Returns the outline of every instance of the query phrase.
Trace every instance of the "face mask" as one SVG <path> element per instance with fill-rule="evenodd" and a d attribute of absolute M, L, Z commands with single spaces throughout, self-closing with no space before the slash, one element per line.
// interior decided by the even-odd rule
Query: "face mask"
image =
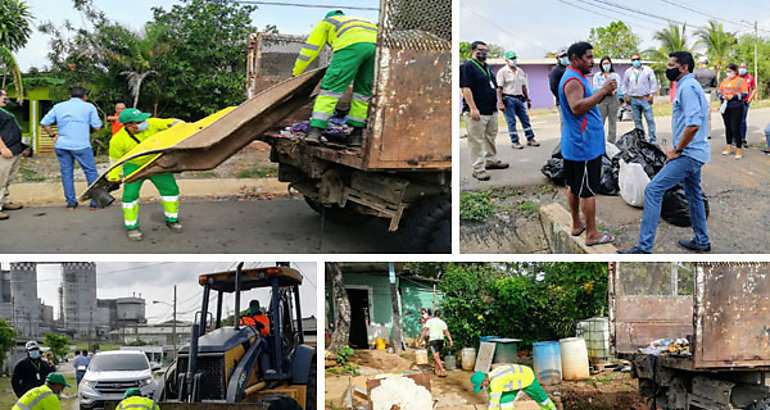
<path fill-rule="evenodd" d="M 739 74 L 741 75 L 745 75 L 747 73 L 747 69 L 745 68 L 739 68 Z"/>
<path fill-rule="evenodd" d="M 611 66 L 612 65 L 607 64 L 603 64 L 605 65 L 602 65 L 603 70 L 606 72 L 610 72 Z"/>
<path fill-rule="evenodd" d="M 484 61 L 487 59 L 487 52 L 485 51 L 482 52 L 480 51 L 476 53 L 476 56 L 478 60 L 483 62 Z"/>
<path fill-rule="evenodd" d="M 636 60 L 632 61 L 632 63 L 633 67 L 638 68 L 641 66 L 641 61 L 639 60 Z"/>
<path fill-rule="evenodd" d="M 35 359 L 39 359 L 40 357 L 40 351 L 36 350 L 33 350 L 29 352 L 29 354 L 30 358 Z"/>
<path fill-rule="evenodd" d="M 512 59 L 514 60 L 507 60 L 508 65 L 512 67 L 514 67 L 518 64 L 517 63 L 516 59 Z"/>
<path fill-rule="evenodd" d="M 254 315 L 258 314 L 259 310 L 258 308 L 254 307 L 249 307 L 249 313 L 250 315 Z"/>
<path fill-rule="evenodd" d="M 730 78 L 734 77 L 735 75 L 735 73 L 730 71 L 731 72 L 726 72 L 727 77 Z"/>
<path fill-rule="evenodd" d="M 11 101 L 11 99 L 9 97 L 5 96 L 2 99 L 5 104 L 9 104 Z"/>
<path fill-rule="evenodd" d="M 680 70 L 677 68 L 668 68 L 665 73 L 666 74 L 666 78 L 670 81 L 676 81 L 680 74 Z"/>
<path fill-rule="evenodd" d="M 142 132 L 147 130 L 149 127 L 149 125 L 147 121 L 145 121 L 137 125 L 138 132 Z"/>
<path fill-rule="evenodd" d="M 61 399 L 61 392 L 57 392 L 59 393 L 56 393 L 57 398 L 60 399 Z"/>
<path fill-rule="evenodd" d="M 560 63 L 565 66 L 569 65 L 569 59 L 565 56 L 560 58 Z"/>

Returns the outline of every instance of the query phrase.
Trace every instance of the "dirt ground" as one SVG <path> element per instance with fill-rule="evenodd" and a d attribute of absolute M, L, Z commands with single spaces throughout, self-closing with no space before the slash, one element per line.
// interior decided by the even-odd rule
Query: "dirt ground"
<path fill-rule="evenodd" d="M 239 152 L 225 161 L 213 170 L 185 172 L 181 174 L 181 178 L 188 179 L 223 178 L 256 178 L 272 176 L 277 176 L 277 165 L 269 161 L 270 146 L 264 142 L 254 141 Z M 19 171 L 13 183 L 28 182 L 61 181 L 60 168 L 57 158 L 52 154 L 39 154 L 32 157 L 22 159 Z M 96 156 L 96 162 L 99 173 L 105 172 L 109 165 L 107 156 Z M 80 167 L 76 165 L 75 180 L 84 181 L 85 177 Z"/>
<path fill-rule="evenodd" d="M 637 394 L 637 383 L 628 373 L 604 372 L 582 381 L 565 381 L 557 385 L 544 387 L 556 404 L 563 410 L 618 409 L 640 410 L 649 408 Z M 357 350 L 350 362 L 358 367 L 359 376 L 341 375 L 327 371 L 325 379 L 326 410 L 341 409 L 349 384 L 366 392 L 366 381 L 373 376 L 385 374 L 397 374 L 416 371 L 431 372 L 431 366 L 419 366 L 415 364 L 413 352 L 408 352 L 400 356 L 377 350 Z M 435 408 L 448 410 L 453 409 L 486 409 L 486 398 L 482 395 L 474 395 L 469 379 L 472 372 L 459 370 L 448 371 L 448 377 L 442 378 L 431 376 L 430 386 Z M 516 410 L 538 410 L 538 405 L 525 394 L 520 394 L 516 400 Z M 361 404 L 365 402 L 364 397 L 356 396 L 353 403 Z"/>

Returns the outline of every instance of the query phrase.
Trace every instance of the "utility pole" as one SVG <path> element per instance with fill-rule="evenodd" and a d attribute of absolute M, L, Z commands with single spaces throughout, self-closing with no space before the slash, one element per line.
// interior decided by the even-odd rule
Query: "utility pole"
<path fill-rule="evenodd" d="M 174 294 L 173 315 L 172 336 L 172 340 L 174 355 L 176 355 L 177 345 L 176 331 L 177 321 L 177 287 L 178 286 L 174 285 Z"/>
<path fill-rule="evenodd" d="M 755 34 L 754 61 L 754 75 L 757 87 L 758 89 L 760 82 L 759 83 L 758 68 L 758 22 L 755 20 L 754 24 Z"/>

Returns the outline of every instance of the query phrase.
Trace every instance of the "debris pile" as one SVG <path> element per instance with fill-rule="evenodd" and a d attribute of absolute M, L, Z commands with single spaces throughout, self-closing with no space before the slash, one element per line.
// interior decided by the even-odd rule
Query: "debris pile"
<path fill-rule="evenodd" d="M 661 355 L 676 356 L 691 356 L 690 345 L 689 340 L 685 338 L 678 338 L 674 339 L 668 338 L 658 339 L 651 342 L 646 348 L 640 349 L 641 352 L 645 354 L 663 356 Z"/>

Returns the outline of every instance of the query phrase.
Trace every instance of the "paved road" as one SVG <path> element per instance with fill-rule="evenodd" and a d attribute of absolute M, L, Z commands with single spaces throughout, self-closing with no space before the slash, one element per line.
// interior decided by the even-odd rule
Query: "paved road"
<path fill-rule="evenodd" d="M 165 228 L 160 203 L 143 203 L 140 209 L 141 226 L 146 238 L 140 242 L 130 242 L 122 229 L 122 212 L 120 207 L 114 205 L 104 210 L 90 211 L 85 206 L 69 212 L 60 207 L 27 208 L 11 213 L 11 219 L 0 222 L 0 253 L 251 253 L 401 253 L 397 234 L 387 232 L 387 225 L 382 221 L 374 220 L 360 226 L 346 227 L 327 221 L 322 235 L 321 218 L 300 199 L 265 200 L 185 201 L 180 205 L 185 231 L 179 235 Z"/>
<path fill-rule="evenodd" d="M 724 145 L 724 128 L 718 113 L 712 113 L 712 161 L 703 167 L 702 182 L 703 190 L 709 201 L 711 212 L 708 222 L 713 251 L 719 253 L 766 253 L 770 251 L 770 245 L 766 242 L 767 233 L 770 228 L 770 189 L 766 186 L 770 176 L 770 157 L 763 154 L 756 148 L 745 150 L 743 161 L 720 155 Z M 540 147 L 512 150 L 505 134 L 501 134 L 497 141 L 501 160 L 512 163 L 509 170 L 491 171 L 492 179 L 487 182 L 480 182 L 472 178 L 468 166 L 467 142 L 463 139 L 461 143 L 461 161 L 467 166 L 461 166 L 461 190 L 476 190 L 488 187 L 522 187 L 545 184 L 549 181 L 540 173 L 540 169 L 558 143 L 558 118 L 554 115 L 537 118 L 534 126 L 537 138 L 544 144 Z M 599 196 L 597 200 L 597 215 L 601 223 L 616 234 L 616 245 L 621 248 L 627 248 L 635 244 L 638 237 L 641 210 L 626 205 L 620 197 Z M 683 252 L 676 245 L 676 240 L 693 236 L 690 228 L 678 228 L 661 220 L 654 251 L 668 253 Z M 749 144 L 764 144 L 764 128 L 770 121 L 770 108 L 750 110 L 747 136 Z M 670 146 L 671 136 L 670 117 L 663 117 L 656 120 L 658 141 L 666 140 L 665 146 Z M 633 122 L 618 123 L 618 136 L 633 128 Z M 564 188 L 555 199 L 565 205 Z"/>

